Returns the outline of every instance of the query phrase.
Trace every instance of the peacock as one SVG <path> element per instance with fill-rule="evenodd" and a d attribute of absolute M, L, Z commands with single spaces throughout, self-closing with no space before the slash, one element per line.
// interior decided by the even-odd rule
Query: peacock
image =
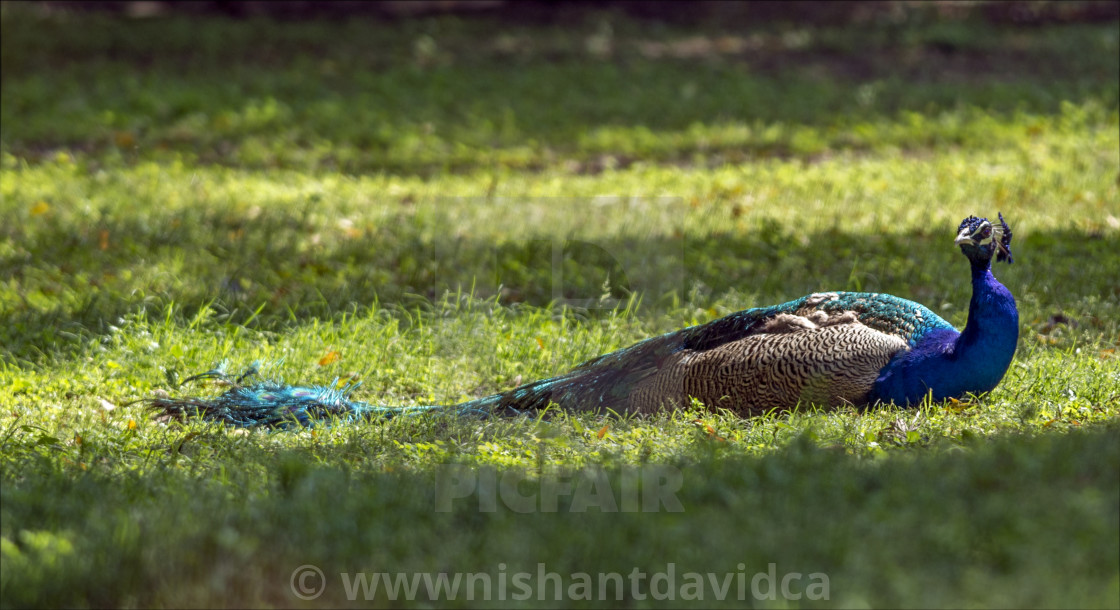
<path fill-rule="evenodd" d="M 638 413 L 688 406 L 694 397 L 710 408 L 725 409 L 747 416 L 804 405 L 835 406 L 911 405 L 990 392 L 1001 381 L 1015 353 L 1018 337 L 1018 314 L 1013 294 L 992 275 L 992 261 L 1012 263 L 1011 230 L 1000 212 L 998 224 L 972 215 L 960 222 L 954 241 L 971 265 L 972 294 L 966 326 L 961 332 L 923 305 L 888 294 L 861 292 L 820 292 L 777 305 L 743 310 L 710 322 L 661 335 L 590 360 L 561 375 L 528 383 L 501 393 L 450 406 L 386 407 L 350 399 L 355 386 L 292 386 L 276 380 L 259 379 L 257 366 L 233 379 L 221 366 L 193 378 L 221 378 L 233 386 L 215 398 L 152 398 L 153 407 L 168 416 L 195 415 L 239 426 L 311 424 L 327 420 L 387 417 L 435 412 L 484 416 L 537 412 L 554 403 L 562 408 Z"/>

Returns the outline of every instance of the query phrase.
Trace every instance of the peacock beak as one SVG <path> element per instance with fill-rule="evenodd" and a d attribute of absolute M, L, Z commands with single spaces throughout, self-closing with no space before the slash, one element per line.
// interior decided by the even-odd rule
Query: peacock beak
<path fill-rule="evenodd" d="M 955 239 L 955 245 L 961 245 L 967 242 L 972 242 L 971 234 L 970 229 L 966 227 L 966 228 L 961 230 L 957 237 Z"/>

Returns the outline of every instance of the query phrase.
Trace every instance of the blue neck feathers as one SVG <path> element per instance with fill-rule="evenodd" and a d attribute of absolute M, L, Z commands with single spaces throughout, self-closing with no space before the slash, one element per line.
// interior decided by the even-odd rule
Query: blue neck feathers
<path fill-rule="evenodd" d="M 872 389 L 868 402 L 894 402 L 899 405 L 916 404 L 932 393 L 933 401 L 962 397 L 969 393 L 978 394 L 992 390 L 1002 378 L 1010 364 L 1016 348 L 1018 336 L 1018 314 L 1013 296 L 991 273 L 991 258 L 970 257 L 973 290 L 967 323 L 963 332 L 945 329 L 929 331 L 910 351 L 898 354 L 883 370 Z"/>

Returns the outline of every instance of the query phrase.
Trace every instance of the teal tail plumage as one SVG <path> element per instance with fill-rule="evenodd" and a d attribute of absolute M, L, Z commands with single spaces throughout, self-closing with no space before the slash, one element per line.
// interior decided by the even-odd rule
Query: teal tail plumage
<path fill-rule="evenodd" d="M 480 406 L 461 405 L 451 406 L 413 406 L 397 407 L 379 406 L 351 399 L 351 394 L 361 383 L 346 383 L 340 386 L 337 378 L 328 386 L 292 386 L 277 380 L 260 378 L 260 363 L 254 363 L 243 373 L 235 377 L 229 374 L 223 362 L 209 371 L 183 380 L 182 384 L 202 380 L 217 380 L 229 385 L 229 389 L 214 398 L 187 397 L 183 398 L 162 397 L 149 400 L 152 407 L 166 415 L 174 417 L 200 417 L 241 427 L 300 425 L 309 426 L 330 420 L 349 421 L 361 419 L 386 419 L 398 416 L 428 413 L 448 412 L 461 416 L 485 416 L 490 413 Z"/>

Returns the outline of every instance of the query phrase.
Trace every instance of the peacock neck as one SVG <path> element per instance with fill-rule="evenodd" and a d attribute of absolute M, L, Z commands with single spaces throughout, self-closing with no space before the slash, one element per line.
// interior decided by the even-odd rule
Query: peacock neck
<path fill-rule="evenodd" d="M 996 386 L 1008 368 L 1016 348 L 1018 336 L 1018 315 L 1014 299 L 1009 290 L 992 275 L 990 260 L 971 260 L 972 292 L 966 326 L 955 341 L 952 366 L 957 369 L 961 379 L 969 379 L 971 387 L 964 391 L 979 392 L 988 391 Z"/>
<path fill-rule="evenodd" d="M 911 350 L 898 354 L 884 369 L 875 383 L 869 396 L 869 401 L 892 401 L 898 404 L 916 404 L 929 395 L 936 401 L 987 392 L 995 388 L 1008 368 L 1016 347 L 1018 335 L 1018 316 L 1012 294 L 992 276 L 989 261 L 972 261 L 972 291 L 967 324 L 961 333 L 948 329 L 937 329 L 926 334 Z"/>

